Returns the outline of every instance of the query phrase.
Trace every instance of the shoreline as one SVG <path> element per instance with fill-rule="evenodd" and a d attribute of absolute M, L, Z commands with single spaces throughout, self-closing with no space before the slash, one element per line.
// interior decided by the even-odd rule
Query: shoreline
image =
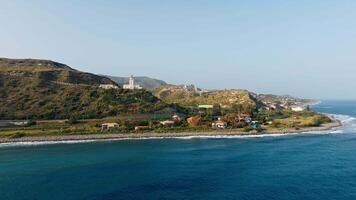
<path fill-rule="evenodd" d="M 195 132 L 184 132 L 176 133 L 172 132 L 162 133 L 151 133 L 153 132 L 142 133 L 114 134 L 105 134 L 71 135 L 42 136 L 27 136 L 19 138 L 0 138 L 0 144 L 19 143 L 30 142 L 28 143 L 39 142 L 50 142 L 91 141 L 102 141 L 132 139 L 144 139 L 167 138 L 173 138 L 196 137 L 204 137 L 227 136 L 250 136 L 269 135 L 273 135 L 303 133 L 332 130 L 333 129 L 342 126 L 342 124 L 339 120 L 333 119 L 333 122 L 329 123 L 316 127 L 309 127 L 298 129 L 288 129 L 268 131 L 256 132 L 244 132 L 224 130 L 217 131 Z"/>

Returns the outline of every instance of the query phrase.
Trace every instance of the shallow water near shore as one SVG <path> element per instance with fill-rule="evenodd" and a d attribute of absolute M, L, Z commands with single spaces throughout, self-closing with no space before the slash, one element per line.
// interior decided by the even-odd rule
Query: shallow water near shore
<path fill-rule="evenodd" d="M 195 138 L 128 140 L 106 141 L 70 144 L 63 144 L 4 146 L 0 148 L 0 199 L 20 200 L 25 199 L 159 199 L 344 199 L 356 199 L 356 118 L 356 101 L 325 101 L 313 107 L 317 110 L 326 113 L 338 114 L 345 125 L 335 130 L 311 134 L 298 134 L 263 137 L 205 137 Z"/>

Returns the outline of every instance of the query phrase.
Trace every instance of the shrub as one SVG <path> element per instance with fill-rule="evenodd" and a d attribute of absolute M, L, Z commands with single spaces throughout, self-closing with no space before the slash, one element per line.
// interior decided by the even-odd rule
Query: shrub
<path fill-rule="evenodd" d="M 251 128 L 253 127 L 248 126 L 244 128 L 243 131 L 245 132 L 249 132 L 255 129 Z"/>
<path fill-rule="evenodd" d="M 79 122 L 77 118 L 78 117 L 72 116 L 65 122 L 72 125 L 75 124 L 77 124 Z"/>

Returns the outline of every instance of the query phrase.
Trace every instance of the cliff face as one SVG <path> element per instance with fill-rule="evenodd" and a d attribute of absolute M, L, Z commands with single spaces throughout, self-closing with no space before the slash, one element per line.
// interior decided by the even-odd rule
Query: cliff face
<path fill-rule="evenodd" d="M 92 118 L 116 115 L 120 113 L 137 113 L 150 112 L 154 109 L 164 108 L 165 104 L 159 102 L 159 99 L 155 97 L 149 92 L 142 90 L 132 91 L 124 90 L 120 88 L 115 90 L 105 90 L 98 87 L 101 84 L 110 84 L 117 85 L 114 81 L 105 77 L 79 71 L 72 68 L 64 64 L 46 60 L 22 59 L 12 59 L 0 58 L 0 119 L 22 119 L 26 118 L 43 119 L 61 119 L 76 116 L 82 118 Z"/>

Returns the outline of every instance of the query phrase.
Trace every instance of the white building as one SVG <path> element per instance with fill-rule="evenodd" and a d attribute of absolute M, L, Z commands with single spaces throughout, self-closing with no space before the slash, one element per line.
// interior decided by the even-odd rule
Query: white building
<path fill-rule="evenodd" d="M 169 120 L 164 120 L 166 121 L 161 121 L 160 124 L 164 126 L 168 126 L 171 127 L 175 125 L 175 121 Z"/>
<path fill-rule="evenodd" d="M 300 112 L 305 110 L 305 108 L 301 106 L 293 106 L 292 105 L 291 110 L 296 112 Z"/>
<path fill-rule="evenodd" d="M 103 89 L 118 89 L 119 87 L 115 85 L 111 84 L 100 84 L 99 87 Z"/>
<path fill-rule="evenodd" d="M 142 89 L 142 88 L 139 84 L 135 84 L 135 81 L 133 75 L 131 75 L 129 79 L 129 83 L 124 85 L 123 86 L 124 89 L 128 89 L 132 90 L 137 89 Z"/>
<path fill-rule="evenodd" d="M 106 129 L 106 130 L 110 129 L 119 128 L 119 124 L 117 123 L 103 123 L 101 126 L 103 131 L 104 130 Z"/>
<path fill-rule="evenodd" d="M 227 128 L 227 124 L 224 120 L 223 122 L 219 117 L 218 121 L 212 123 L 212 127 L 214 128 L 218 128 L 223 129 Z"/>

